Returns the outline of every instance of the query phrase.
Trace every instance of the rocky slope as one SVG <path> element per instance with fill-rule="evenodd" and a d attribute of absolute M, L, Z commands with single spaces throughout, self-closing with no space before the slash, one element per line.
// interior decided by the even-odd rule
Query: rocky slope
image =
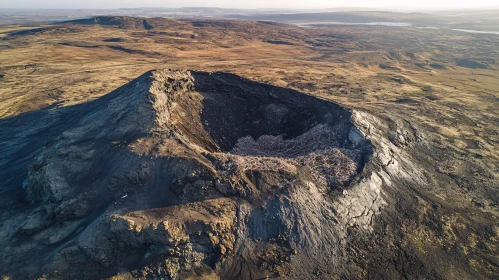
<path fill-rule="evenodd" d="M 106 96 L 85 104 L 62 108 L 52 108 L 11 118 L 0 120 L 1 137 L 0 181 L 4 182 L 1 188 L 0 272 L 13 279 L 53 278 L 93 279 L 97 278 L 184 279 L 191 277 L 234 279 L 286 278 L 296 279 L 436 277 L 442 276 L 426 264 L 426 258 L 413 251 L 405 251 L 400 229 L 418 217 L 418 187 L 430 184 L 428 176 L 415 158 L 416 151 L 425 145 L 425 135 L 411 124 L 379 119 L 364 112 L 352 111 L 337 104 L 291 90 L 253 82 L 231 74 L 184 71 L 157 70 L 145 74 Z M 475 276 L 474 271 L 456 271 L 465 278 Z"/>

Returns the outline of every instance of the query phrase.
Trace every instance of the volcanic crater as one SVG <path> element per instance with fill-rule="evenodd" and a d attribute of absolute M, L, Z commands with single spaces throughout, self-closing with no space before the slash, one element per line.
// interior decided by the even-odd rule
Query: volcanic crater
<path fill-rule="evenodd" d="M 177 136 L 187 144 L 205 152 L 212 153 L 215 157 L 232 160 L 245 169 L 256 168 L 267 171 L 293 165 L 310 167 L 320 182 L 331 184 L 348 181 L 361 169 L 371 150 L 370 144 L 362 139 L 362 133 L 351 123 L 351 112 L 338 104 L 292 90 L 249 81 L 234 75 L 225 73 L 214 73 L 190 72 L 174 80 L 170 78 L 169 83 L 179 85 L 188 85 L 184 92 L 175 94 L 170 101 L 166 114 L 172 130 L 178 132 Z"/>
<path fill-rule="evenodd" d="M 5 265 L 15 276 L 21 265 L 34 273 L 58 270 L 60 275 L 73 277 L 81 272 L 73 266 L 83 267 L 87 278 L 107 276 L 121 270 L 149 275 L 147 266 L 160 270 L 152 276 L 176 279 L 213 272 L 225 279 L 252 279 L 276 274 L 279 267 L 293 265 L 287 274 L 296 277 L 313 274 L 314 267 L 299 265 L 311 257 L 322 268 L 341 263 L 341 243 L 345 241 L 344 225 L 357 219 L 368 226 L 382 205 L 376 178 L 353 189 L 354 198 L 337 199 L 329 193 L 347 188 L 372 156 L 373 145 L 354 124 L 351 111 L 335 103 L 292 90 L 252 81 L 228 73 L 187 71 L 158 70 L 149 72 L 104 97 L 84 104 L 42 111 L 1 121 L 0 126 L 14 134 L 22 132 L 22 137 L 7 141 L 3 151 L 12 157 L 21 151 L 26 157 L 1 162 L 7 168 L 0 172 L 0 178 L 9 183 L 3 191 L 23 197 L 24 207 L 16 206 L 27 222 L 9 233 L 10 237 L 30 245 L 18 247 L 19 257 L 6 257 Z M 31 263 L 22 250 L 28 247 L 34 252 L 47 257 L 50 261 Z M 275 262 L 275 266 L 262 269 L 261 262 Z M 273 253 L 271 260 L 264 256 L 270 249 Z M 34 142 L 31 134 L 36 134 L 38 141 Z"/>

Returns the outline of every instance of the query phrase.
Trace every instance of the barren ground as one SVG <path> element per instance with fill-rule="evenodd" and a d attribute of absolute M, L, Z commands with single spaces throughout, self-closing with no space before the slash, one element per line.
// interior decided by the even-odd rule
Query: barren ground
<path fill-rule="evenodd" d="M 334 26 L 302 28 L 289 25 L 257 22 L 174 20 L 158 20 L 152 29 L 134 25 L 112 26 L 108 25 L 71 23 L 35 27 L 0 26 L 0 123 L 7 124 L 44 108 L 56 110 L 96 100 L 152 69 L 186 69 L 229 72 L 256 82 L 287 88 L 335 102 L 375 117 L 385 124 L 381 130 L 395 147 L 408 154 L 424 178 L 425 184 L 400 183 L 404 190 L 390 186 L 384 195 L 390 204 L 386 214 L 382 214 L 373 230 L 377 241 L 367 242 L 370 238 L 356 233 L 356 226 L 348 230 L 349 242 L 355 246 L 345 249 L 351 256 L 353 271 L 346 277 L 361 278 L 421 277 L 447 279 L 496 279 L 499 275 L 499 209 L 499 36 L 407 27 Z M 186 204 L 194 212 L 171 210 L 169 215 L 194 215 L 194 219 L 206 224 L 224 219 L 225 211 L 234 211 L 234 201 L 208 200 L 213 206 Z M 14 228 L 26 218 L 20 214 L 18 222 L 11 216 L 13 207 L 6 181 L 1 207 L 0 226 Z M 266 260 L 282 260 L 289 252 L 274 250 L 275 256 L 258 256 Z M 276 261 L 274 270 L 284 275 L 292 269 Z M 0 276 L 17 278 L 21 276 L 10 269 L 0 269 Z M 412 136 L 421 135 L 424 140 L 413 141 L 406 135 L 400 140 L 399 135 L 411 130 Z M 0 235 L 7 245 L 14 231 L 6 230 Z M 3 134 L 0 138 L 4 144 L 11 143 L 16 136 Z M 9 254 L 5 251 L 0 256 L 0 268 L 6 264 Z M 229 278 L 238 275 L 229 269 L 223 275 Z M 215 275 L 209 270 L 202 270 L 197 275 Z M 16 237 L 16 242 L 23 242 L 24 237 Z M 132 211 L 123 215 L 140 215 Z M 1 157 L 8 154 L 4 147 Z M 129 221 L 140 217 L 126 217 Z"/>

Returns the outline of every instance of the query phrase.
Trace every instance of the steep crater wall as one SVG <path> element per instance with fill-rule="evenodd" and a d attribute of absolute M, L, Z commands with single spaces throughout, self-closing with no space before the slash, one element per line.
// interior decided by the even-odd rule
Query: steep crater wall
<path fill-rule="evenodd" d="M 309 167 L 314 178 L 322 185 L 335 186 L 344 185 L 360 171 L 372 150 L 371 144 L 365 140 L 360 132 L 353 124 L 351 111 L 335 103 L 288 89 L 253 82 L 231 74 L 219 73 L 190 72 L 180 76 L 176 75 L 163 79 L 156 77 L 157 80 L 164 80 L 182 90 L 175 91 L 164 114 L 168 116 L 168 126 L 188 145 L 203 152 L 210 153 L 222 162 L 221 166 L 233 163 L 244 171 L 248 169 L 256 169 L 268 171 L 277 171 L 284 169 L 296 174 L 296 167 Z"/>

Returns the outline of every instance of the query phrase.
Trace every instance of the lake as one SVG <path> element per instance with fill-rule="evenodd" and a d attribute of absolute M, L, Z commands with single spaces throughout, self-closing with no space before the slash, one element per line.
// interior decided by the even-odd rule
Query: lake
<path fill-rule="evenodd" d="M 492 34 L 499 35 L 499 31 L 479 31 L 475 30 L 459 29 L 451 29 L 454 31 L 458 31 L 470 33 L 488 34 Z"/>

